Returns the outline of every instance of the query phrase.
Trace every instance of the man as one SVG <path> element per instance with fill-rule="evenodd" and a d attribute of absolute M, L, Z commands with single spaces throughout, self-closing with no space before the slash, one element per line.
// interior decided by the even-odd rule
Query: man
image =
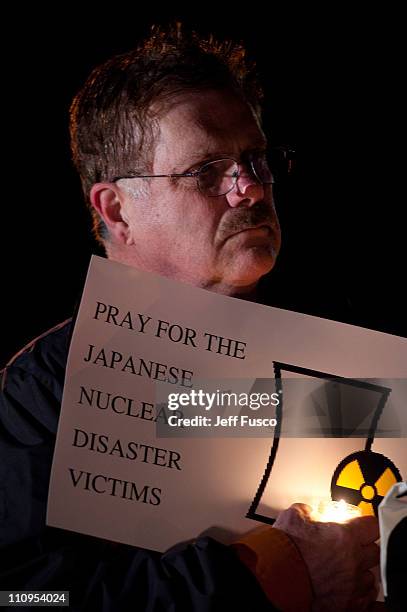
<path fill-rule="evenodd" d="M 110 259 L 220 293 L 246 299 L 261 300 L 260 281 L 273 267 L 280 247 L 280 231 L 273 200 L 273 173 L 267 162 L 267 144 L 260 123 L 259 90 L 252 72 L 246 67 L 242 48 L 185 38 L 178 32 L 157 32 L 134 51 L 114 58 L 93 72 L 71 107 L 72 154 L 93 214 L 95 232 Z M 375 598 L 374 578 L 368 570 L 377 563 L 377 526 L 373 518 L 357 519 L 349 526 L 312 523 L 307 506 L 297 505 L 282 513 L 273 528 L 264 528 L 244 536 L 230 548 L 204 537 L 163 555 L 45 527 L 46 496 L 69 342 L 70 324 L 63 324 L 30 345 L 13 359 L 3 374 L 1 407 L 4 520 L 1 525 L 2 564 L 1 589 L 62 589 L 71 590 L 71 609 L 120 610 L 311 610 L 365 610 Z"/>

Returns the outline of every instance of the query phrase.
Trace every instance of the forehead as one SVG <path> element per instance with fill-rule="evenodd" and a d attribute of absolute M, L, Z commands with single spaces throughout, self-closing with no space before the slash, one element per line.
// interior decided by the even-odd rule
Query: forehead
<path fill-rule="evenodd" d="M 207 91 L 199 93 L 189 93 L 178 97 L 171 109 L 162 116 L 159 123 L 160 133 L 157 141 L 156 154 L 156 162 L 165 161 L 169 156 L 173 165 L 197 161 L 211 154 L 221 154 L 238 155 L 245 150 L 255 147 L 263 146 L 265 142 L 265 137 L 251 108 L 233 93 L 213 91 Z"/>

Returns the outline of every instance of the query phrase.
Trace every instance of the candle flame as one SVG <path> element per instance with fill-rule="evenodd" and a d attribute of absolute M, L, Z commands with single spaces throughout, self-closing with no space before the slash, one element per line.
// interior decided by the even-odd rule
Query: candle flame
<path fill-rule="evenodd" d="M 320 522 L 328 522 L 345 523 L 350 520 L 359 516 L 361 516 L 361 512 L 360 508 L 346 502 L 346 501 L 342 499 L 338 501 L 321 500 L 318 505 L 314 507 L 311 517 L 314 520 Z"/>

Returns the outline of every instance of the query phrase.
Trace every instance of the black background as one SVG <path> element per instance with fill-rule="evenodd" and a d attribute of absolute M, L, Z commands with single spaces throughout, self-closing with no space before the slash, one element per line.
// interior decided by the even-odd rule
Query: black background
<path fill-rule="evenodd" d="M 291 143 L 297 147 L 297 167 L 292 179 L 277 195 L 277 205 L 283 232 L 283 249 L 270 283 L 271 302 L 275 305 L 402 335 L 406 335 L 404 286 L 404 227 L 400 210 L 405 204 L 405 191 L 395 188 L 402 170 L 397 151 L 399 94 L 402 86 L 397 29 L 400 14 L 353 15 L 342 5 L 330 13 L 301 14 L 291 5 L 270 4 L 267 16 L 259 5 L 238 10 L 237 5 L 223 6 L 227 13 L 221 16 L 215 4 L 194 6 L 192 10 L 117 4 L 104 8 L 95 6 L 93 15 L 85 17 L 77 8 L 60 6 L 57 11 L 36 8 L 6 17 L 3 24 L 11 39 L 5 50 L 2 74 L 4 110 L 3 121 L 2 232 L 2 307 L 0 361 L 1 366 L 21 345 L 70 315 L 79 296 L 91 252 L 99 252 L 91 237 L 88 214 L 84 206 L 79 183 L 69 158 L 68 111 L 70 101 L 92 68 L 112 55 L 130 49 L 153 23 L 165 23 L 177 16 L 197 31 L 242 41 L 257 61 L 266 93 L 265 127 L 274 144 Z"/>

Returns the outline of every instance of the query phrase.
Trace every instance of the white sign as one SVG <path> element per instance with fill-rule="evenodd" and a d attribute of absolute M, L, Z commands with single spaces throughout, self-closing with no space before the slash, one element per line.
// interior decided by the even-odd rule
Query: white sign
<path fill-rule="evenodd" d="M 257 525 L 246 516 L 264 474 L 273 440 L 272 424 L 269 437 L 230 436 L 233 421 L 216 426 L 215 408 L 198 408 L 198 413 L 212 420 L 213 435 L 158 438 L 155 423 L 175 413 L 156 405 L 157 389 L 189 393 L 199 379 L 234 380 L 240 391 L 246 391 L 251 380 L 274 377 L 273 361 L 353 378 L 395 378 L 407 375 L 407 339 L 222 296 L 97 257 L 92 258 L 69 352 L 64 392 L 49 492 L 47 524 L 111 540 L 162 551 L 179 542 L 207 533 L 225 542 Z M 271 475 L 270 483 L 278 481 L 278 495 L 265 494 L 260 511 L 271 516 L 294 501 L 309 501 L 313 495 L 329 495 L 330 478 L 338 462 L 349 452 L 360 449 L 363 441 L 356 439 L 315 440 L 285 439 L 278 460 L 278 472 Z M 402 439 L 376 439 L 373 450 L 387 454 L 406 475 L 407 463 Z M 310 464 L 307 476 L 290 481 L 295 465 L 305 463 Z M 224 438 L 218 432 L 224 426 Z"/>

